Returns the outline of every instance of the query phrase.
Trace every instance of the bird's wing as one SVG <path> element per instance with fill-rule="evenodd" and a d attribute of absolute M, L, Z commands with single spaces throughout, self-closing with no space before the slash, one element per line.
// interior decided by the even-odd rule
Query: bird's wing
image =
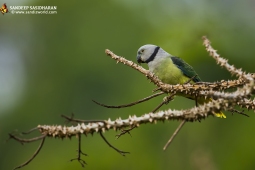
<path fill-rule="evenodd" d="M 195 82 L 200 82 L 202 81 L 193 68 L 188 64 L 180 58 L 178 57 L 174 57 L 175 56 L 171 57 L 171 58 L 173 62 L 183 73 L 183 74 L 189 78 L 191 78 L 195 76 L 196 74 L 197 76 L 192 80 Z"/>

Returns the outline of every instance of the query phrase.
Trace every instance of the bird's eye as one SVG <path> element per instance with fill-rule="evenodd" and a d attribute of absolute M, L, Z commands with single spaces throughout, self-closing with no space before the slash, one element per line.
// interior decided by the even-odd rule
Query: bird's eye
<path fill-rule="evenodd" d="M 143 54 L 144 50 L 144 49 L 142 49 L 141 51 Z"/>

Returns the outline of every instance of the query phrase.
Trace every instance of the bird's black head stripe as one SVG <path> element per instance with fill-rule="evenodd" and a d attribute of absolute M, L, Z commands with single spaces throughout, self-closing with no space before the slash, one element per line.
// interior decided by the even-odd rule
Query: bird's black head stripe
<path fill-rule="evenodd" d="M 160 48 L 158 45 L 154 50 L 154 51 L 150 57 L 144 62 L 146 63 L 150 63 L 148 62 L 153 61 L 158 52 Z"/>

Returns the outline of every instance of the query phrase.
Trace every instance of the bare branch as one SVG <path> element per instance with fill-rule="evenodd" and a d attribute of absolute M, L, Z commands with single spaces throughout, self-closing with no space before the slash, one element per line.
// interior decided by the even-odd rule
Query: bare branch
<path fill-rule="evenodd" d="M 87 156 L 87 153 L 86 155 L 83 151 L 82 153 L 81 146 L 81 134 L 78 134 L 78 148 L 77 153 L 78 151 L 77 158 L 72 159 L 69 161 L 72 161 L 77 160 L 81 165 L 82 167 L 86 166 L 84 165 L 87 164 L 82 158 L 81 160 L 81 155 Z"/>
<path fill-rule="evenodd" d="M 228 111 L 232 112 L 232 114 L 237 113 L 247 117 L 248 117 L 250 116 L 246 114 L 245 115 L 244 110 L 240 111 L 235 109 L 229 109 Z"/>
<path fill-rule="evenodd" d="M 76 119 L 72 118 L 74 117 L 74 115 L 73 113 L 71 117 L 69 117 L 67 116 L 62 114 L 61 117 L 66 118 L 64 119 L 68 119 L 66 120 L 70 122 L 83 123 L 93 123 L 100 122 L 104 122 L 104 120 L 86 120 Z"/>
<path fill-rule="evenodd" d="M 192 95 L 199 92 L 199 95 L 208 97 L 217 98 L 219 97 L 213 93 L 209 96 L 204 92 L 210 91 L 217 90 L 224 90 L 232 88 L 235 88 L 243 85 L 247 82 L 241 78 L 237 80 L 227 81 L 223 81 L 215 83 L 210 84 L 206 83 L 189 84 L 185 84 L 179 85 L 181 84 L 173 85 L 165 84 L 159 80 L 157 76 L 133 62 L 125 59 L 125 58 L 118 56 L 109 50 L 108 49 L 105 51 L 107 55 L 112 56 L 110 57 L 118 61 L 116 63 L 120 62 L 137 70 L 143 74 L 149 79 L 156 85 L 157 85 L 160 90 L 166 93 L 174 93 L 172 92 L 187 94 Z M 217 62 L 218 60 L 223 61 L 221 60 L 225 61 L 220 63 L 228 68 L 228 64 L 229 65 L 226 60 L 220 57 L 217 57 Z M 244 73 L 240 72 L 240 68 L 238 71 L 234 66 L 230 66 L 232 70 L 237 72 L 240 74 L 244 75 Z M 247 80 L 247 78 L 250 80 L 255 76 L 250 74 L 244 78 Z"/>
<path fill-rule="evenodd" d="M 34 131 L 39 129 L 37 128 L 39 127 L 34 127 L 36 128 L 33 128 L 30 130 L 26 132 L 22 132 L 22 134 L 29 134 Z"/>
<path fill-rule="evenodd" d="M 124 155 L 131 152 L 128 152 L 122 151 L 118 149 L 109 143 L 106 139 L 102 133 L 102 131 L 99 131 L 100 135 L 107 144 L 108 146 L 112 148 L 123 156 L 126 156 Z"/>
<path fill-rule="evenodd" d="M 185 124 L 186 120 L 183 120 L 179 126 L 178 127 L 173 134 L 164 147 L 163 150 L 166 150 L 167 148 L 173 140 L 174 138 L 183 126 Z"/>
<path fill-rule="evenodd" d="M 164 97 L 163 101 L 154 109 L 153 109 L 152 113 L 154 113 L 161 107 L 165 104 L 168 104 L 171 100 L 175 99 L 173 98 L 175 95 L 175 93 L 174 93 L 169 96 Z"/>
<path fill-rule="evenodd" d="M 117 135 L 116 136 L 117 140 L 118 139 L 123 135 L 127 133 L 132 137 L 130 131 L 134 129 L 135 128 L 137 127 L 135 126 L 130 127 L 132 128 L 125 129 L 121 129 L 121 133 Z"/>
<path fill-rule="evenodd" d="M 160 95 L 164 94 L 164 92 L 159 92 L 155 94 L 154 94 L 143 99 L 139 100 L 138 101 L 127 104 L 115 106 L 106 105 L 98 102 L 94 100 L 92 100 L 93 102 L 101 106 L 108 108 L 121 108 L 128 107 L 144 102 L 149 100 Z"/>
<path fill-rule="evenodd" d="M 219 65 L 226 68 L 230 73 L 238 76 L 239 77 L 244 77 L 242 78 L 250 80 L 250 78 L 247 78 L 247 77 L 246 73 L 241 70 L 243 69 L 237 69 L 232 65 L 228 64 L 228 60 L 225 59 L 220 57 L 221 56 L 217 53 L 216 49 L 215 51 L 211 45 L 211 42 L 208 40 L 206 36 L 203 36 L 202 39 L 204 40 L 203 45 L 207 48 L 205 49 L 209 52 L 210 56 L 211 56 L 216 60 Z"/>
<path fill-rule="evenodd" d="M 158 121 L 173 120 L 181 120 L 181 123 L 164 147 L 164 151 L 166 149 L 186 122 L 190 122 L 199 121 L 206 118 L 211 115 L 213 116 L 221 111 L 229 111 L 243 115 L 248 116 L 244 111 L 239 111 L 234 109 L 235 105 L 244 108 L 255 110 L 255 100 L 251 98 L 255 91 L 254 83 L 255 75 L 250 73 L 246 73 L 241 70 L 236 68 L 228 63 L 228 61 L 220 56 L 212 47 L 209 40 L 205 37 L 203 37 L 205 48 L 216 61 L 220 65 L 228 70 L 231 74 L 236 75 L 239 79 L 211 83 L 205 82 L 201 82 L 194 84 L 183 84 L 171 85 L 162 83 L 157 76 L 133 62 L 118 56 L 109 50 L 106 50 L 106 54 L 118 62 L 120 62 L 140 72 L 153 82 L 157 87 L 154 91 L 161 90 L 161 92 L 135 102 L 129 104 L 117 106 L 110 106 L 99 103 L 95 101 L 94 102 L 104 107 L 115 108 L 129 107 L 165 93 L 170 95 L 165 97 L 162 103 L 151 112 L 138 117 L 137 115 L 130 116 L 126 119 L 118 118 L 115 120 L 107 119 L 109 120 L 88 120 L 74 119 L 73 115 L 70 117 L 62 115 L 67 121 L 78 123 L 72 126 L 52 125 L 39 125 L 35 128 L 23 134 L 27 134 L 37 129 L 41 132 L 41 136 L 29 139 L 23 139 L 11 134 L 9 134 L 10 139 L 14 139 L 22 144 L 36 141 L 42 139 L 42 142 L 33 156 L 25 163 L 15 168 L 16 169 L 23 167 L 33 160 L 34 158 L 39 152 L 42 147 L 46 137 L 65 138 L 70 138 L 76 136 L 79 138 L 78 149 L 78 154 L 77 158 L 70 160 L 78 160 L 83 167 L 85 166 L 86 162 L 81 159 L 81 155 L 87 155 L 81 151 L 81 134 L 94 134 L 95 132 L 99 133 L 102 138 L 107 144 L 109 146 L 124 156 L 128 152 L 122 151 L 116 148 L 109 143 L 102 133 L 111 129 L 116 131 L 121 129 L 121 133 L 116 137 L 118 138 L 134 129 L 142 124 L 151 123 L 157 123 Z M 178 110 L 170 109 L 163 111 L 157 111 L 162 105 L 167 103 L 172 100 L 175 94 L 187 94 L 192 96 L 196 99 L 196 105 L 192 108 L 184 110 Z M 212 98 L 213 100 L 198 106 L 197 101 L 202 98 Z M 233 90 L 233 92 L 226 92 L 227 88 Z"/>
<path fill-rule="evenodd" d="M 183 120 L 177 128 L 173 134 L 170 138 L 169 140 L 166 144 L 163 149 L 164 150 L 168 147 L 175 137 L 180 130 L 184 125 L 186 121 L 187 120 Z M 192 77 L 185 83 L 183 84 L 188 84 L 190 82 L 196 77 L 198 76 L 197 73 L 196 75 Z M 166 100 L 166 102 L 168 102 L 174 98 L 172 98 L 175 94 L 174 92 L 171 97 L 170 95 Z M 197 108 L 198 105 L 197 101 L 197 97 L 196 95 L 195 102 Z M 198 121 L 200 121 L 199 118 Z"/>
<path fill-rule="evenodd" d="M 44 144 L 46 136 L 45 134 L 44 137 L 43 137 L 41 142 L 38 148 L 34 154 L 33 154 L 31 158 L 24 163 L 14 168 L 14 170 L 21 168 L 29 164 L 39 153 Z"/>
<path fill-rule="evenodd" d="M 152 80 L 152 82 L 158 86 L 161 86 L 159 85 L 163 84 L 159 78 L 158 80 L 158 77 L 154 75 L 154 74 L 147 70 L 137 64 L 122 57 L 118 56 L 111 51 L 107 49 L 106 48 L 105 53 L 113 59 L 117 61 L 117 63 L 121 62 L 122 63 L 125 65 L 129 66 L 135 69 L 136 70 L 137 70 L 143 74 L 151 80 Z"/>
<path fill-rule="evenodd" d="M 12 139 L 14 139 L 22 144 L 27 143 L 33 142 L 41 139 L 45 138 L 45 135 L 44 134 L 41 136 L 29 139 L 23 139 L 11 134 L 9 134 L 9 137 Z"/>

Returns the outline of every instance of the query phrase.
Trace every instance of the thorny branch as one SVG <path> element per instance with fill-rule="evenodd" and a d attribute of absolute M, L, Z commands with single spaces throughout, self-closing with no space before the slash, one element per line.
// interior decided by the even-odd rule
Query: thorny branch
<path fill-rule="evenodd" d="M 182 120 L 182 121 L 175 131 L 170 138 L 163 148 L 163 150 L 166 150 L 167 148 L 173 140 L 177 134 L 179 132 L 186 122 L 186 120 Z M 196 75 L 192 77 L 184 84 L 186 84 L 190 83 L 193 79 L 197 77 L 199 75 Z M 172 96 L 169 96 L 166 100 L 167 103 L 166 104 L 171 100 L 172 100 Z M 195 101 L 196 103 L 196 108 L 198 105 L 197 100 L 197 96 Z M 175 94 L 176 93 L 171 94 L 174 96 Z M 199 118 L 198 121 L 200 121 Z"/>
<path fill-rule="evenodd" d="M 164 148 L 165 149 L 172 139 L 186 122 L 200 121 L 201 119 L 205 119 L 210 115 L 214 116 L 217 113 L 221 111 L 230 111 L 233 113 L 238 113 L 247 116 L 244 112 L 234 109 L 235 106 L 248 109 L 255 110 L 255 100 L 252 96 L 254 93 L 254 83 L 255 75 L 250 73 L 246 73 L 241 70 L 236 68 L 228 63 L 228 61 L 220 56 L 212 47 L 209 40 L 205 37 L 203 37 L 205 48 L 216 61 L 220 65 L 229 71 L 233 75 L 237 76 L 237 80 L 223 80 L 219 82 L 210 83 L 206 82 L 202 82 L 194 84 L 171 85 L 165 84 L 159 80 L 157 76 L 133 62 L 118 56 L 109 50 L 105 51 L 108 56 L 117 61 L 117 63 L 122 63 L 140 72 L 153 82 L 157 87 L 155 91 L 161 90 L 161 92 L 130 104 L 119 106 L 109 106 L 98 103 L 97 104 L 107 107 L 113 107 L 118 108 L 131 106 L 150 99 L 164 93 L 168 95 L 162 103 L 151 112 L 138 117 L 136 115 L 130 116 L 126 119 L 118 118 L 115 120 L 107 119 L 109 120 L 86 120 L 74 119 L 73 117 L 63 116 L 68 121 L 76 122 L 77 126 L 47 125 L 39 125 L 36 127 L 42 135 L 31 139 L 23 139 L 10 134 L 10 138 L 14 139 L 20 143 L 31 142 L 42 139 L 42 142 L 32 158 L 27 161 L 23 164 L 15 168 L 15 169 L 23 167 L 33 160 L 34 158 L 39 152 L 42 147 L 46 137 L 65 138 L 71 138 L 77 136 L 79 140 L 78 151 L 78 157 L 76 158 L 81 164 L 83 167 L 86 162 L 80 158 L 81 154 L 85 155 L 81 150 L 81 135 L 93 134 L 93 133 L 98 132 L 107 145 L 123 155 L 128 152 L 121 151 L 110 144 L 103 135 L 104 132 L 112 129 L 116 131 L 121 129 L 123 134 L 129 133 L 129 131 L 143 124 L 150 123 L 156 123 L 157 121 L 174 120 L 182 120 L 182 122 L 177 129 Z M 171 100 L 171 95 L 177 94 L 182 93 L 196 96 L 197 97 L 211 98 L 216 99 L 207 103 L 184 110 L 174 110 L 170 109 L 163 111 L 155 111 L 159 108 Z M 234 92 L 224 92 L 228 89 L 232 89 Z M 124 128 L 128 128 L 130 129 L 125 131 Z"/>
<path fill-rule="evenodd" d="M 93 100 L 93 102 L 94 102 L 99 105 L 107 108 L 121 108 L 135 105 L 153 98 L 158 96 L 162 94 L 164 94 L 164 92 L 160 92 L 155 94 L 140 100 L 129 104 L 116 106 L 110 106 L 103 104 L 97 102 Z M 172 93 L 171 95 L 164 97 L 162 102 L 154 109 L 150 112 L 154 113 L 165 104 L 167 104 L 171 101 L 172 101 L 176 93 Z M 117 135 L 116 134 L 117 139 L 121 137 L 123 135 L 127 133 L 131 136 L 130 131 L 131 131 L 135 128 L 137 127 L 135 126 L 133 126 L 127 129 L 121 129 L 121 133 Z M 196 75 L 192 77 L 184 84 L 188 84 L 191 81 L 196 77 L 198 76 Z M 174 137 L 177 134 L 173 134 Z M 171 139 L 173 139 L 172 136 Z M 196 105 L 197 107 L 197 104 Z"/>

